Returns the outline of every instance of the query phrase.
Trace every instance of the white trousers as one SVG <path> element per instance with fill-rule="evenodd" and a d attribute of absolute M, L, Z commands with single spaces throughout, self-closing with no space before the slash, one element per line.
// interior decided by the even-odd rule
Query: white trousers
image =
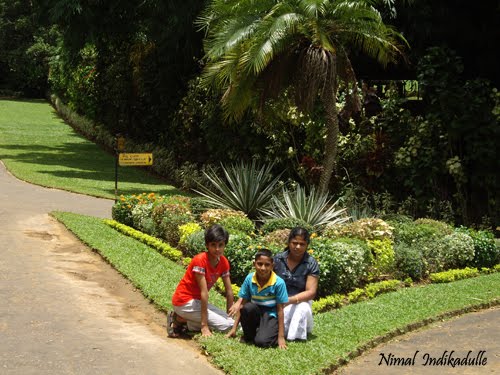
<path fill-rule="evenodd" d="M 201 301 L 194 299 L 181 306 L 173 306 L 175 313 L 181 317 L 187 320 L 187 326 L 190 331 L 201 331 Z M 223 332 L 229 331 L 233 327 L 234 321 L 226 312 L 208 303 L 208 324 L 210 329 Z"/>
<path fill-rule="evenodd" d="M 312 332 L 313 324 L 312 305 L 312 301 L 305 301 L 298 304 L 287 305 L 284 310 L 285 336 L 288 341 L 298 340 L 306 340 L 308 333 Z"/>

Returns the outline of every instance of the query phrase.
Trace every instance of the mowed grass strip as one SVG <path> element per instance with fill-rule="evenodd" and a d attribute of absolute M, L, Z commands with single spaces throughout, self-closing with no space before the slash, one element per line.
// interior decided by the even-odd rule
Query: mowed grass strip
<path fill-rule="evenodd" d="M 51 215 L 61 222 L 85 244 L 98 253 L 137 288 L 141 290 L 144 295 L 162 310 L 171 309 L 171 296 L 186 270 L 183 266 L 168 259 L 152 248 L 132 238 L 120 233 L 104 223 L 102 219 L 89 216 L 65 212 L 52 212 Z M 225 298 L 211 290 L 210 298 L 211 302 L 225 309 Z"/>
<path fill-rule="evenodd" d="M 0 158 L 11 173 L 20 179 L 38 185 L 66 190 L 104 198 L 114 198 L 115 188 L 115 157 L 76 133 L 71 127 L 63 122 L 48 102 L 40 100 L 0 100 Z M 143 192 L 154 192 L 160 194 L 174 194 L 182 192 L 147 173 L 145 168 L 131 167 L 118 167 L 118 194 L 139 194 Z"/>
<path fill-rule="evenodd" d="M 371 300 L 347 306 L 337 310 L 316 315 L 313 336 L 308 342 L 288 342 L 288 350 L 283 351 L 276 348 L 262 349 L 241 343 L 236 339 L 227 339 L 221 334 L 216 334 L 209 338 L 199 338 L 199 342 L 214 364 L 230 374 L 237 375 L 243 374 L 252 375 L 262 374 L 264 370 L 273 374 L 313 374 L 320 373 L 334 365 L 339 364 L 339 360 L 348 358 L 349 354 L 381 337 L 392 335 L 398 330 L 405 331 L 411 326 L 450 314 L 485 305 L 498 303 L 500 296 L 500 273 L 487 275 L 446 284 L 434 284 L 418 287 L 408 288 L 379 296 Z M 97 251 L 140 289 L 144 294 L 162 308 L 169 309 L 171 296 L 184 271 L 183 267 L 166 259 L 154 250 L 141 243 L 118 233 L 103 223 L 100 219 L 67 213 L 53 213 L 62 222 L 84 242 Z M 211 291 L 210 301 L 224 308 L 224 297 Z"/>

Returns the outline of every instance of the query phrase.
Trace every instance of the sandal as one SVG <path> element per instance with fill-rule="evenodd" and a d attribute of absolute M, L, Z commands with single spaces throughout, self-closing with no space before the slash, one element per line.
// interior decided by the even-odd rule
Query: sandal
<path fill-rule="evenodd" d="M 187 332 L 187 325 L 184 323 L 179 323 L 177 320 L 177 314 L 173 311 L 172 311 L 168 313 L 167 318 L 167 332 L 169 337 L 176 338 L 183 334 Z"/>

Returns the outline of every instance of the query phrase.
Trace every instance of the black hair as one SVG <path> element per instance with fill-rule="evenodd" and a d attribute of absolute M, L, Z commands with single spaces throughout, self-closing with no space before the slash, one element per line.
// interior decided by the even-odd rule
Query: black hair
<path fill-rule="evenodd" d="M 291 230 L 288 239 L 288 243 L 294 238 L 297 236 L 302 237 L 306 242 L 309 246 L 310 240 L 310 235 L 307 229 L 300 227 L 296 227 L 292 229 Z"/>
<path fill-rule="evenodd" d="M 268 257 L 270 258 L 272 262 L 274 262 L 273 255 L 273 254 L 269 249 L 263 248 L 262 247 L 255 255 L 254 259 L 256 262 L 259 258 L 263 256 Z"/>
<path fill-rule="evenodd" d="M 205 230 L 205 243 L 207 244 L 211 242 L 219 242 L 224 241 L 227 246 L 229 239 L 229 233 L 221 226 L 217 224 L 215 224 Z"/>

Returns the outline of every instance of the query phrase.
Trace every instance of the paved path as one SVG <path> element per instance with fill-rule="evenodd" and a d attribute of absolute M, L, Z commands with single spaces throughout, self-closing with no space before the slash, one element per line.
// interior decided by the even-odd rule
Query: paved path
<path fill-rule="evenodd" d="M 486 310 L 471 313 L 435 324 L 396 338 L 390 342 L 379 346 L 352 361 L 345 367 L 335 373 L 339 375 L 448 375 L 456 374 L 467 375 L 485 375 L 500 374 L 500 307 L 497 306 Z M 439 358 L 465 358 L 470 350 L 469 358 L 476 358 L 482 354 L 481 360 L 486 359 L 486 366 L 467 366 L 437 365 Z M 405 359 L 415 357 L 415 362 L 406 366 L 397 365 L 396 358 Z M 430 359 L 431 357 L 436 360 L 433 365 Z M 450 357 L 451 350 L 455 352 Z"/>
<path fill-rule="evenodd" d="M 0 161 L 0 375 L 115 374 L 219 374 L 193 346 L 191 342 L 165 338 L 165 314 L 158 311 L 120 275 L 97 255 L 84 246 L 60 224 L 47 215 L 52 210 L 70 211 L 100 217 L 110 217 L 112 201 L 84 196 L 53 189 L 42 188 L 17 180 L 8 173 Z"/>

